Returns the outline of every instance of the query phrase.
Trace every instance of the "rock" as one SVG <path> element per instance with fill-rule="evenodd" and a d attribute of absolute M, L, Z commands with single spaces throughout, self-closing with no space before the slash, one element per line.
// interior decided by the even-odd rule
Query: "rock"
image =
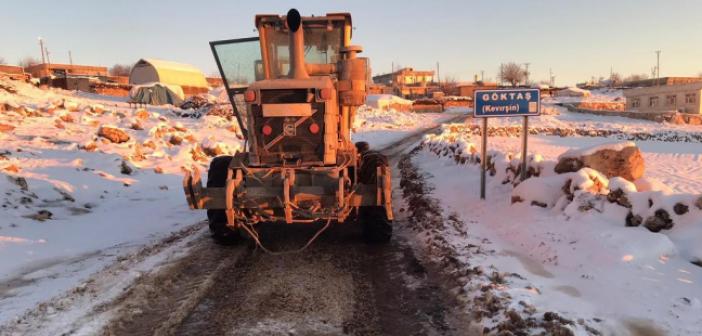
<path fill-rule="evenodd" d="M 163 168 L 162 168 L 158 166 L 153 169 L 154 171 L 154 173 L 159 174 L 163 174 Z"/>
<path fill-rule="evenodd" d="M 659 232 L 662 230 L 668 230 L 673 228 L 673 222 L 668 213 L 668 212 L 662 209 L 657 209 L 653 216 L 648 217 L 644 223 L 644 226 L 652 232 Z"/>
<path fill-rule="evenodd" d="M 85 144 L 80 146 L 79 147 L 79 148 L 89 152 L 92 152 L 96 150 L 97 148 L 97 143 L 93 142 L 95 141 L 90 141 Z"/>
<path fill-rule="evenodd" d="M 676 113 L 672 115 L 671 115 L 667 121 L 674 124 L 679 125 L 686 124 L 686 122 L 682 114 Z"/>
<path fill-rule="evenodd" d="M 642 217 L 639 215 L 635 215 L 631 212 L 629 212 L 626 217 L 626 226 L 629 227 L 636 227 L 641 225 L 643 221 Z"/>
<path fill-rule="evenodd" d="M 140 120 L 136 119 L 137 120 L 132 120 L 134 121 L 130 124 L 130 128 L 134 130 L 143 130 L 144 128 Z"/>
<path fill-rule="evenodd" d="M 580 170 L 580 169 L 584 167 L 584 163 L 582 159 L 578 158 L 561 158 L 554 169 L 555 172 L 559 174 L 571 172 L 576 172 Z"/>
<path fill-rule="evenodd" d="M 148 120 L 150 116 L 149 112 L 147 110 L 143 109 L 140 109 L 134 113 L 134 116 L 142 120 Z"/>
<path fill-rule="evenodd" d="M 542 202 L 536 201 L 535 200 L 531 202 L 531 205 L 534 206 L 538 206 L 543 208 L 547 208 L 548 206 L 548 205 Z"/>
<path fill-rule="evenodd" d="M 129 164 L 124 160 L 123 159 L 120 166 L 120 170 L 121 174 L 127 175 L 131 175 L 133 172 L 133 168 L 131 168 Z"/>
<path fill-rule="evenodd" d="M 24 191 L 28 191 L 29 190 L 27 181 L 26 180 L 24 177 L 19 177 L 7 176 L 10 182 L 20 187 L 20 189 Z"/>
<path fill-rule="evenodd" d="M 615 190 L 610 192 L 607 196 L 607 200 L 611 203 L 615 203 L 622 206 L 627 208 L 631 208 L 632 206 L 630 202 L 627 197 L 626 193 L 621 189 L 617 189 Z"/>
<path fill-rule="evenodd" d="M 28 215 L 24 217 L 32 219 L 39 221 L 44 221 L 52 218 L 53 214 L 50 211 L 46 210 L 39 210 L 36 214 Z"/>
<path fill-rule="evenodd" d="M 183 138 L 180 136 L 176 135 L 172 135 L 169 140 L 169 143 L 173 145 L 181 145 L 183 141 Z"/>
<path fill-rule="evenodd" d="M 702 210 L 702 196 L 700 196 L 695 203 L 695 205 L 698 209 Z"/>
<path fill-rule="evenodd" d="M 10 132 L 14 130 L 15 128 L 15 126 L 0 123 L 0 132 Z"/>
<path fill-rule="evenodd" d="M 674 212 L 678 215 L 682 215 L 686 214 L 689 210 L 689 206 L 682 203 L 676 203 L 673 208 Z"/>
<path fill-rule="evenodd" d="M 521 197 L 517 196 L 512 196 L 511 201 L 512 204 L 516 203 L 520 203 L 524 201 Z"/>
<path fill-rule="evenodd" d="M 101 136 L 109 140 L 114 143 L 121 143 L 126 142 L 130 140 L 130 136 L 123 130 L 119 128 L 112 126 L 108 126 L 104 125 L 99 128 L 98 132 L 98 136 Z"/>
<path fill-rule="evenodd" d="M 554 169 L 556 173 L 576 172 L 583 167 L 588 167 L 600 172 L 609 178 L 616 177 L 621 177 L 630 181 L 634 181 L 643 176 L 644 170 L 644 160 L 638 147 L 634 146 L 626 146 L 620 150 L 608 148 L 604 148 L 597 150 L 591 154 L 587 154 L 576 157 L 569 157 L 567 156 L 560 158 L 558 163 Z"/>

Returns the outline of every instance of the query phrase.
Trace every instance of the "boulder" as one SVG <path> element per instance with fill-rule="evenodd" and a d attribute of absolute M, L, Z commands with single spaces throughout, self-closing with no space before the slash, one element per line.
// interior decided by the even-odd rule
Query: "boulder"
<path fill-rule="evenodd" d="M 10 132 L 14 130 L 15 128 L 15 126 L 7 124 L 4 124 L 0 123 L 0 132 Z"/>
<path fill-rule="evenodd" d="M 123 130 L 119 128 L 112 126 L 108 126 L 104 125 L 99 128 L 98 132 L 98 136 L 104 137 L 114 143 L 121 143 L 126 142 L 130 140 L 130 136 Z"/>
<path fill-rule="evenodd" d="M 667 211 L 662 209 L 659 209 L 655 211 L 653 216 L 649 216 L 644 223 L 644 226 L 652 232 L 658 232 L 662 230 L 668 230 L 673 228 L 674 223 Z"/>
<path fill-rule="evenodd" d="M 633 181 L 643 176 L 644 170 L 644 160 L 639 149 L 631 142 L 608 144 L 581 150 L 571 151 L 567 152 L 560 157 L 558 163 L 554 169 L 556 173 L 574 172 L 579 170 L 584 167 L 591 168 L 600 172 L 609 178 L 616 177 L 621 177 L 629 181 Z"/>

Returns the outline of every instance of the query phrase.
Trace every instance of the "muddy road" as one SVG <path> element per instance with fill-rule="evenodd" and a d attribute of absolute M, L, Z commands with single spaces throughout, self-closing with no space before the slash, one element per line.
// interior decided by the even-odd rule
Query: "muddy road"
<path fill-rule="evenodd" d="M 359 225 L 333 225 L 307 249 L 300 253 L 276 255 L 266 253 L 249 242 L 234 246 L 218 246 L 206 234 L 195 241 L 188 254 L 141 278 L 109 307 L 112 317 L 101 332 L 106 335 L 410 335 L 466 335 L 470 318 L 456 310 L 457 305 L 448 285 L 441 283 L 438 276 L 433 276 L 430 265 L 423 264 L 400 234 L 396 234 L 390 244 L 377 246 L 363 243 Z M 298 249 L 319 229 L 320 225 L 298 225 L 269 224 L 259 227 L 264 245 L 274 251 L 286 251 Z M 423 134 L 416 134 L 383 149 L 395 168 L 400 154 L 419 140 Z M 403 206 L 400 192 L 395 192 L 396 233 L 411 224 L 398 210 Z M 394 186 L 398 188 L 399 182 L 396 178 Z"/>

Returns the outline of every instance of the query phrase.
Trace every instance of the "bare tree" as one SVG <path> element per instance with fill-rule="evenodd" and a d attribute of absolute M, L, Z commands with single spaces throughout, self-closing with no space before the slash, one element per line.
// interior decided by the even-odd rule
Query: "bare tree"
<path fill-rule="evenodd" d="M 440 89 L 444 92 L 448 94 L 453 94 L 458 83 L 457 79 L 453 76 L 448 75 L 444 77 L 444 78 L 440 84 Z"/>
<path fill-rule="evenodd" d="M 510 83 L 513 87 L 516 86 L 526 78 L 526 72 L 519 64 L 512 62 L 501 65 L 500 69 L 499 76 L 500 81 Z"/>
<path fill-rule="evenodd" d="M 131 65 L 121 64 L 114 64 L 109 70 L 109 74 L 113 76 L 129 76 L 131 71 L 132 67 Z"/>
<path fill-rule="evenodd" d="M 7 64 L 4 58 L 0 56 L 0 64 Z"/>
<path fill-rule="evenodd" d="M 621 85 L 623 82 L 622 76 L 618 73 L 615 72 L 610 75 L 609 81 L 610 87 L 613 87 Z"/>
<path fill-rule="evenodd" d="M 21 58 L 18 63 L 21 67 L 25 68 L 32 65 L 40 64 L 40 61 L 35 58 L 31 56 L 26 56 L 22 58 Z"/>

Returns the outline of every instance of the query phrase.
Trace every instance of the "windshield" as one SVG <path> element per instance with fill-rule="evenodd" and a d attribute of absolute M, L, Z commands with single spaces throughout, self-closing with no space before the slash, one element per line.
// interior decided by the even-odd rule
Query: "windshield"
<path fill-rule="evenodd" d="M 339 50 L 342 45 L 343 35 L 343 23 L 303 26 L 304 31 L 305 49 L 305 62 L 311 64 L 318 64 L 337 63 L 339 56 Z M 268 50 L 270 60 L 271 78 L 282 78 L 287 76 L 289 69 L 289 36 L 288 31 L 272 25 L 267 25 L 262 28 L 263 32 L 266 36 L 266 47 Z"/>
<path fill-rule="evenodd" d="M 245 136 L 247 136 L 247 128 L 246 105 L 244 101 L 243 94 L 246 89 L 251 83 L 263 79 L 263 65 L 261 60 L 260 43 L 258 37 L 250 38 L 211 42 L 211 47 L 222 78 L 226 87 L 228 97 L 233 107 L 234 113 Z"/>

